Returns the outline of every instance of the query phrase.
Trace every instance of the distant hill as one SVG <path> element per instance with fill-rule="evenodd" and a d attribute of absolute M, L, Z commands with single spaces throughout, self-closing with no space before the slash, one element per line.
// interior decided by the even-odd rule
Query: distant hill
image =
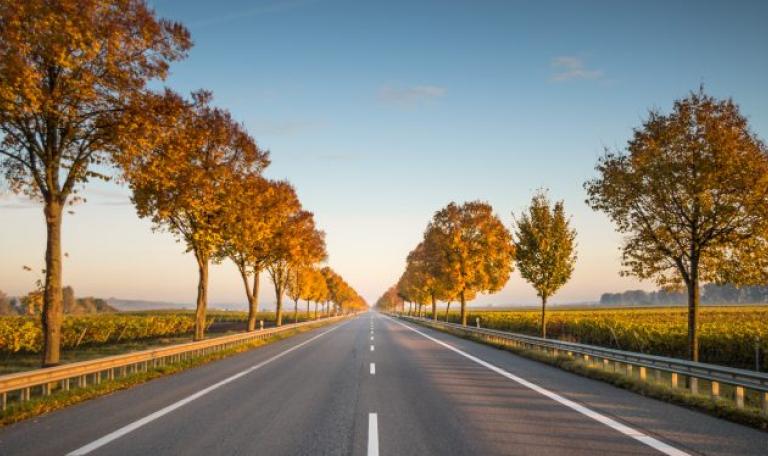
<path fill-rule="evenodd" d="M 119 311 L 136 311 L 159 310 L 183 310 L 194 309 L 194 304 L 177 303 L 161 301 L 134 300 L 111 297 L 107 301 L 108 304 Z"/>

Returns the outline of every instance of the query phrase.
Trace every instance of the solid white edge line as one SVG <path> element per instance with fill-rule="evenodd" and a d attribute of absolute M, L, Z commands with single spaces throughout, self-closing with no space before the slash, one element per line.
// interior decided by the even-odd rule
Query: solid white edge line
<path fill-rule="evenodd" d="M 452 351 L 464 357 L 528 388 L 607 426 L 660 452 L 670 456 L 690 456 L 689 454 L 654 438 L 644 433 L 597 412 L 526 380 L 472 355 L 426 334 L 399 321 L 386 317 L 394 322 Z"/>
<path fill-rule="evenodd" d="M 375 367 L 375 363 L 370 363 L 370 373 L 371 375 L 375 375 L 376 372 Z"/>
<path fill-rule="evenodd" d="M 67 456 L 74 456 L 85 455 L 141 427 L 195 400 L 216 389 L 256 370 L 313 341 L 346 324 L 346 322 L 327 330 L 280 353 L 245 370 L 231 376 L 172 404 L 116 430 L 98 439 L 67 454 Z"/>
<path fill-rule="evenodd" d="M 377 413 L 369 413 L 368 428 L 368 439 L 367 456 L 378 456 L 379 452 L 378 443 L 378 430 Z"/>

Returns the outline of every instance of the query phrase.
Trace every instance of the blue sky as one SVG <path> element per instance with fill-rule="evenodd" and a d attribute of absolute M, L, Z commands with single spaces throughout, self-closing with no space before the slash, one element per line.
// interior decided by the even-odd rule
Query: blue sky
<path fill-rule="evenodd" d="M 554 299 L 555 303 L 596 300 L 602 292 L 652 285 L 618 277 L 620 239 L 606 217 L 585 207 L 582 185 L 605 147 L 621 148 L 652 107 L 668 111 L 673 101 L 702 84 L 711 95 L 734 98 L 761 138 L 768 138 L 768 1 L 623 2 L 401 1 L 199 1 L 155 0 L 150 2 L 161 16 L 182 21 L 190 28 L 195 45 L 188 59 L 173 66 L 167 84 L 182 93 L 204 87 L 214 92 L 216 104 L 229 109 L 273 156 L 267 176 L 289 179 L 326 233 L 331 265 L 372 301 L 403 271 L 405 254 L 417 243 L 432 213 L 452 200 L 482 199 L 490 202 L 509 226 L 512 211 L 521 211 L 536 188 L 548 187 L 553 198 L 564 199 L 579 234 L 579 260 L 574 278 Z M 65 221 L 66 282 L 74 285 L 78 294 L 192 301 L 195 293 L 195 263 L 168 234 L 152 234 L 148 222 L 138 220 L 127 200 L 127 190 L 98 183 L 85 190 L 90 200 Z M 41 265 L 44 234 L 41 212 L 6 194 L 0 202 L 0 249 L 4 253 L 0 268 L 0 289 L 19 294 L 31 287 L 35 277 L 21 270 L 21 264 Z M 222 264 L 212 272 L 211 301 L 242 303 L 240 284 L 232 266 Z M 503 293 L 478 299 L 478 303 L 535 303 L 533 290 L 515 274 Z"/>

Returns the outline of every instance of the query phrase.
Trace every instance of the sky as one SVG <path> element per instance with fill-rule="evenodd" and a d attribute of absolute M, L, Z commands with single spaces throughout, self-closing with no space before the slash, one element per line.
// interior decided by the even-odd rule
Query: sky
<path fill-rule="evenodd" d="M 195 44 L 187 59 L 173 65 L 165 84 L 184 94 L 202 88 L 214 91 L 214 104 L 228 109 L 272 156 L 265 176 L 290 180 L 326 235 L 330 264 L 371 303 L 397 280 L 433 213 L 451 201 L 485 200 L 508 227 L 514 213 L 522 212 L 536 189 L 548 188 L 552 199 L 563 200 L 578 234 L 578 260 L 572 280 L 551 300 L 555 303 L 595 302 L 603 292 L 654 288 L 654 284 L 619 276 L 621 239 L 607 217 L 586 207 L 583 182 L 594 175 L 594 165 L 605 149 L 621 149 L 652 108 L 668 112 L 675 100 L 702 86 L 715 97 L 733 97 L 760 138 L 768 139 L 768 1 L 642 1 L 434 1 L 260 0 L 151 0 L 159 16 L 183 22 L 190 30 Z M 76 294 L 193 303 L 197 273 L 194 259 L 169 233 L 153 232 L 150 222 L 139 219 L 130 203 L 128 190 L 113 183 L 91 183 L 82 191 L 88 202 L 75 206 L 64 222 L 64 283 L 74 286 Z M 15 296 L 31 290 L 39 274 L 22 270 L 22 265 L 42 269 L 45 235 L 41 207 L 6 192 L 0 196 L 0 289 Z M 210 303 L 246 304 L 237 270 L 224 262 L 211 270 Z M 476 299 L 477 304 L 511 305 L 536 303 L 535 291 L 515 272 L 502 292 Z M 275 298 L 265 277 L 261 299 L 271 303 Z"/>

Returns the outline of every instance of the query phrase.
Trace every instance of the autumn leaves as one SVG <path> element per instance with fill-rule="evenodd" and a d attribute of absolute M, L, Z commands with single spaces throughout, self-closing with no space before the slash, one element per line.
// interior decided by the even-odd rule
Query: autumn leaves
<path fill-rule="evenodd" d="M 535 195 L 529 208 L 516 223 L 514 237 L 487 203 L 476 201 L 461 204 L 451 203 L 436 213 L 426 229 L 422 242 L 408 255 L 406 269 L 397 284 L 386 292 L 377 302 L 377 306 L 386 310 L 402 308 L 404 301 L 416 305 L 418 314 L 424 304 L 431 303 L 432 319 L 437 319 L 437 301 L 460 302 L 461 324 L 467 325 L 466 304 L 479 293 L 493 293 L 502 289 L 507 282 L 516 263 L 523 277 L 533 285 L 542 299 L 542 335 L 546 334 L 545 316 L 546 300 L 570 278 L 575 260 L 575 233 L 565 215 L 562 201 L 552 207 L 545 194 L 541 192 Z"/>
<path fill-rule="evenodd" d="M 56 365 L 60 358 L 62 311 L 62 261 L 61 228 L 64 207 L 76 201 L 79 187 L 92 178 L 110 179 L 113 173 L 104 167 L 114 165 L 120 178 L 130 186 L 138 216 L 152 220 L 156 228 L 172 232 L 196 258 L 199 274 L 195 339 L 203 338 L 208 290 L 208 269 L 211 262 L 229 260 L 236 264 L 244 283 L 250 311 L 248 330 L 255 329 L 260 273 L 267 270 L 273 280 L 278 302 L 278 325 L 282 315 L 282 295 L 298 271 L 311 270 L 326 257 L 323 233 L 316 229 L 312 214 L 303 209 L 290 183 L 266 181 L 261 172 L 269 165 L 269 153 L 259 148 L 245 129 L 224 109 L 212 106 L 210 92 L 198 91 L 187 98 L 168 89 L 157 92 L 148 89 L 149 84 L 164 79 L 172 62 L 184 58 L 192 43 L 184 25 L 158 18 L 143 0 L 0 1 L 0 164 L 11 189 L 43 202 L 47 236 L 43 313 L 44 345 L 43 366 Z M 309 295 L 302 290 L 300 298 L 333 303 L 340 309 L 361 308 L 365 302 L 330 268 L 322 274 L 328 293 L 318 284 Z M 319 284 L 320 271 L 308 273 Z"/>

